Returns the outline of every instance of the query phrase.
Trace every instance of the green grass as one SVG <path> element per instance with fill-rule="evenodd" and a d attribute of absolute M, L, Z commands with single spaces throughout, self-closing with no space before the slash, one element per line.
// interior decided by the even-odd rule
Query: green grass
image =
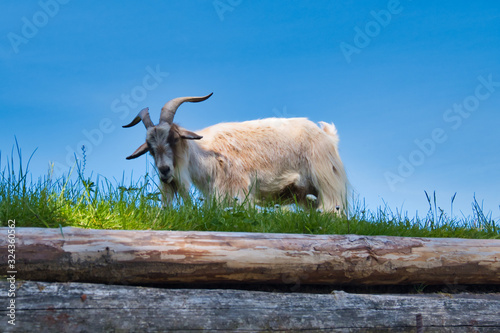
<path fill-rule="evenodd" d="M 436 196 L 430 196 L 426 193 L 429 204 L 429 213 L 423 218 L 409 216 L 400 212 L 393 213 L 388 207 L 380 208 L 373 212 L 367 211 L 359 201 L 352 203 L 348 213 L 342 217 L 310 210 L 288 209 L 284 207 L 259 208 L 242 203 L 232 202 L 229 208 L 214 201 L 207 202 L 195 199 L 166 208 L 161 208 L 158 189 L 154 179 L 149 174 L 132 184 L 114 183 L 100 177 L 85 176 L 85 159 L 65 176 L 55 179 L 50 170 L 46 176 L 33 181 L 29 171 L 29 160 L 23 167 L 22 154 L 16 142 L 17 160 L 12 156 L 6 166 L 0 166 L 0 226 L 6 226 L 9 219 L 16 219 L 16 227 L 42 227 L 57 228 L 61 226 L 102 229 L 129 229 L 225 231 L 280 233 L 384 235 L 426 237 L 500 238 L 500 230 L 490 214 L 484 214 L 480 206 L 474 198 L 473 216 L 460 218 L 448 217 L 436 204 Z"/>

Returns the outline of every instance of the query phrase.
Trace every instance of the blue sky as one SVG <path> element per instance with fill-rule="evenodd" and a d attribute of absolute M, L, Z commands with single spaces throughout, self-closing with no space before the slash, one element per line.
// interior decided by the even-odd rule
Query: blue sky
<path fill-rule="evenodd" d="M 3 1 L 0 28 L 0 72 L 3 84 L 0 93 L 0 149 L 3 169 L 17 137 L 26 159 L 37 148 L 30 169 L 34 176 L 46 174 L 50 163 L 55 163 L 56 175 L 66 172 L 74 163 L 73 153 L 81 154 L 81 144 L 87 148 L 87 170 L 110 179 L 143 175 L 152 159 L 143 157 L 132 161 L 124 160 L 145 138 L 144 128 L 121 129 L 141 108 L 148 106 L 155 122 L 162 104 L 176 96 L 215 94 L 206 102 L 181 106 L 175 121 L 193 131 L 219 122 L 295 116 L 335 123 L 340 135 L 340 153 L 355 191 L 371 210 L 385 203 L 391 208 L 425 215 L 428 207 L 424 192 L 437 192 L 438 202 L 448 213 L 452 195 L 457 192 L 453 213 L 470 215 L 474 195 L 494 217 L 500 216 L 500 7 L 495 1 L 249 1 L 245 0 L 153 1 L 93 1 L 43 0 L 38 1 Z"/>

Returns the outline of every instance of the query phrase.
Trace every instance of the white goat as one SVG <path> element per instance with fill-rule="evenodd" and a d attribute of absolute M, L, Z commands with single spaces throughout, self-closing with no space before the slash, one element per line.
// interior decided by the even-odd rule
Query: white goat
<path fill-rule="evenodd" d="M 180 127 L 172 121 L 179 106 L 185 102 L 200 102 L 209 98 L 212 94 L 202 97 L 183 97 L 173 99 L 165 104 L 161 111 L 160 122 L 155 126 L 150 118 L 148 108 L 143 109 L 130 124 L 122 127 L 131 127 L 142 121 L 147 129 L 146 142 L 126 159 L 134 159 L 148 152 L 153 156 L 161 180 L 164 204 L 169 204 L 176 194 L 186 195 L 192 183 L 207 197 L 214 195 L 219 199 L 234 198 L 256 200 L 276 199 L 285 200 L 294 200 L 307 207 L 306 195 L 312 194 L 318 198 L 316 206 L 325 211 L 342 211 L 346 205 L 348 181 L 337 148 L 339 141 L 335 125 L 320 122 L 320 128 L 312 122 L 304 118 L 277 119 L 273 118 L 235 123 L 222 123 L 203 129 L 197 134 Z"/>

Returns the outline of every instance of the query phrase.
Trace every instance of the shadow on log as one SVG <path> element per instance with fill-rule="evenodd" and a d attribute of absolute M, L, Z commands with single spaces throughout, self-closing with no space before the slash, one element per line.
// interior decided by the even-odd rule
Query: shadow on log
<path fill-rule="evenodd" d="M 326 295 L 271 293 L 254 291 L 220 290 L 164 289 L 124 286 L 109 286 L 96 284 L 26 282 L 18 284 L 16 298 L 15 326 L 6 324 L 8 308 L 1 307 L 2 332 L 202 332 L 258 332 L 262 331 L 343 332 L 417 332 L 417 316 L 421 315 L 421 332 L 500 332 L 500 295 L 472 295 L 468 294 L 446 295 L 381 295 L 349 294 L 341 291 Z M 6 282 L 0 282 L 0 304 L 7 304 L 7 291 L 9 287 Z"/>
<path fill-rule="evenodd" d="M 437 285 L 464 284 L 500 284 L 500 240 L 450 239 L 344 235 L 309 235 L 207 232 L 96 230 L 72 228 L 54 229 L 32 228 L 16 228 L 16 261 L 17 279 L 42 281 L 85 282 L 112 284 L 159 285 L 195 283 L 226 284 L 230 283 L 289 284 L 295 283 L 323 285 L 375 285 L 416 284 Z M 0 228 L 0 271 L 7 272 L 7 228 Z"/>

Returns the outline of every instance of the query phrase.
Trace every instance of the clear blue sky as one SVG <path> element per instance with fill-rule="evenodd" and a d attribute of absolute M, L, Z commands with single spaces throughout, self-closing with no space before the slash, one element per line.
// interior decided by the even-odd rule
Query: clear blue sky
<path fill-rule="evenodd" d="M 295 116 L 336 123 L 341 138 L 340 152 L 354 189 L 372 210 L 385 202 L 391 207 L 425 215 L 427 206 L 424 190 L 437 193 L 439 203 L 448 213 L 452 195 L 458 192 L 453 212 L 470 216 L 473 194 L 495 218 L 500 215 L 500 7 L 497 1 L 253 1 L 243 0 L 109 1 L 43 0 L 38 1 L 3 1 L 1 5 L 0 36 L 0 71 L 2 82 L 0 92 L 0 148 L 3 169 L 17 137 L 26 159 L 37 147 L 30 169 L 35 176 L 46 174 L 50 161 L 56 164 L 56 175 L 67 171 L 74 164 L 73 155 L 84 143 L 87 147 L 87 170 L 111 179 L 144 174 L 151 157 L 128 161 L 124 160 L 145 138 L 144 126 L 122 129 L 143 107 L 149 106 L 155 122 L 162 104 L 175 96 L 215 94 L 206 102 L 181 106 L 175 120 L 192 131 L 220 122 Z"/>

